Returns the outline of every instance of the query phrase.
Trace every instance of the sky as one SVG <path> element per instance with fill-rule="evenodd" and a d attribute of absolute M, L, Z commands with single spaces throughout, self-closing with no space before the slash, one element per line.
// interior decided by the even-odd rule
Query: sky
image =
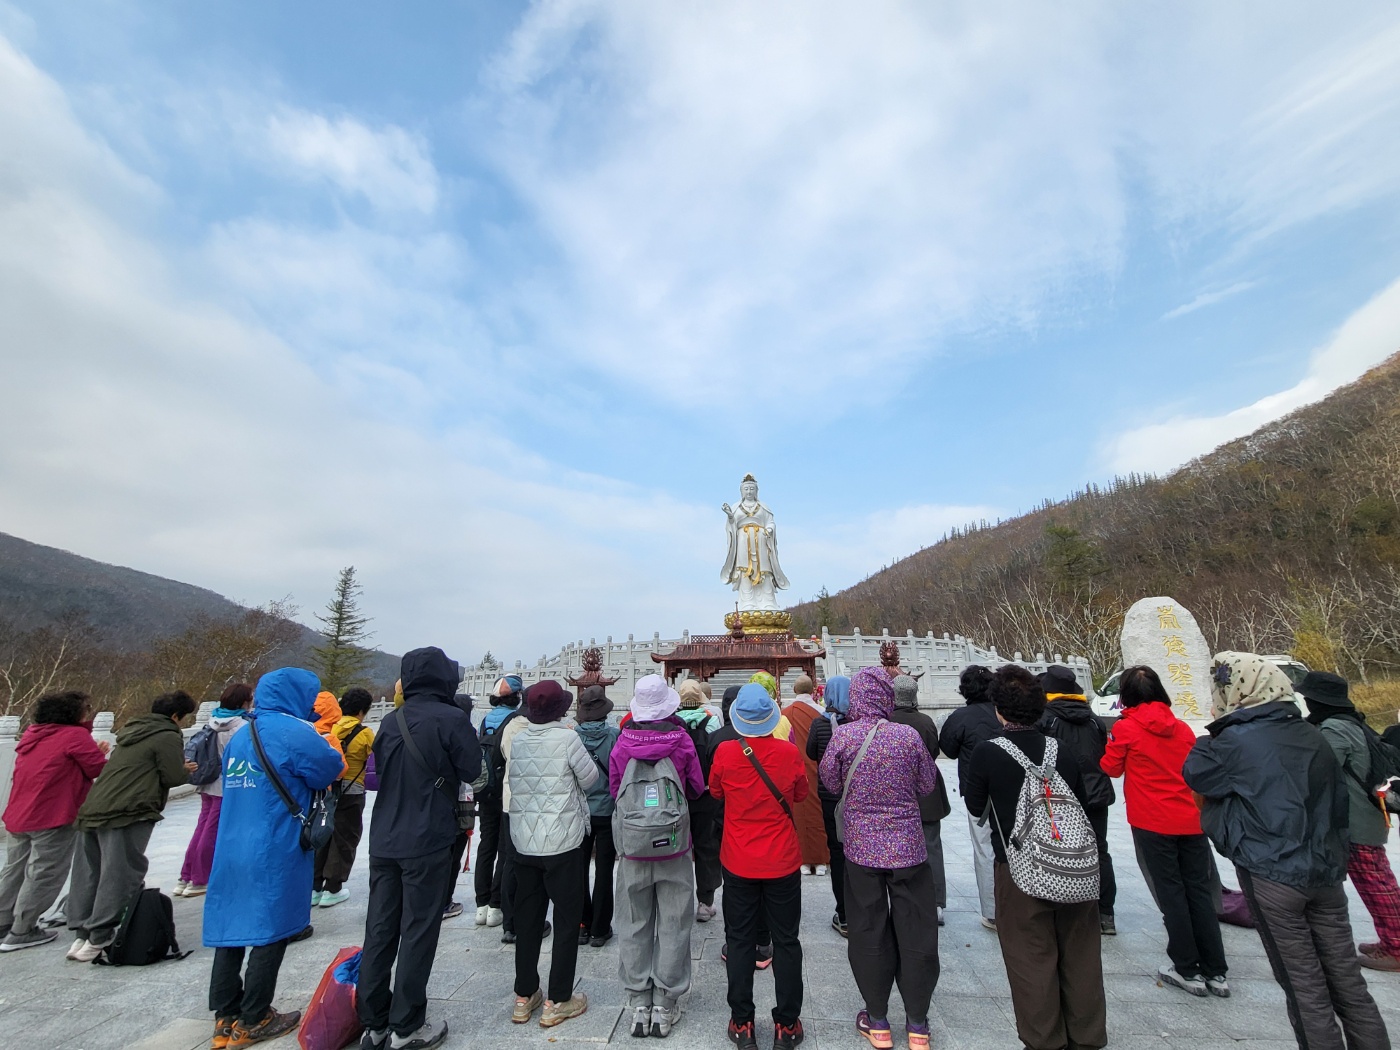
<path fill-rule="evenodd" d="M 717 632 L 734 596 L 718 578 L 725 542 L 721 508 L 751 471 L 774 514 L 792 602 L 849 585 L 968 521 L 1008 517 L 1120 472 L 1165 472 L 1351 380 L 1400 348 L 1400 9 L 1393 4 L 1241 3 L 709 2 L 398 3 L 63 4 L 0 0 L 0 531 L 214 589 L 246 604 L 291 597 L 306 619 L 327 600 L 340 567 L 356 566 L 377 643 L 392 651 L 435 643 L 466 663 L 485 653 L 529 662 L 573 639 Z"/>

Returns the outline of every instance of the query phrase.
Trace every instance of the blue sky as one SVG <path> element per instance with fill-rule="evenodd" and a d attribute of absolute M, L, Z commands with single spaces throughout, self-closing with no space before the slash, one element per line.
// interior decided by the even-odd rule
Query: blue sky
<path fill-rule="evenodd" d="M 571 638 L 715 629 L 732 600 L 718 579 L 724 533 L 718 508 L 751 470 L 776 514 L 793 598 L 847 585 L 971 518 L 1007 516 L 1119 471 L 1165 471 L 1346 382 L 1400 347 L 1400 14 L 1392 4 L 1355 4 L 1344 20 L 1317 4 L 1184 4 L 1148 11 L 1092 1 L 1070 6 L 895 3 L 404 5 L 242 3 L 159 7 L 114 1 L 79 5 L 0 2 L 0 371 L 9 404 L 0 418 L 0 529 L 259 602 L 289 594 L 309 615 L 344 563 L 358 566 L 380 642 L 392 650 L 432 642 L 467 660 L 485 650 L 529 660 Z"/>

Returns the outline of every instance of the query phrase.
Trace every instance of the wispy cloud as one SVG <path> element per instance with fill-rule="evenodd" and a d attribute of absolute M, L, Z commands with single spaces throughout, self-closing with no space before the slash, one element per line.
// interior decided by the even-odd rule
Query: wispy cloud
<path fill-rule="evenodd" d="M 1163 314 L 1161 320 L 1166 321 L 1180 317 L 1217 303 L 1258 286 L 1259 282 L 1255 280 L 1247 280 L 1232 284 L 1222 289 L 1201 292 L 1191 300 Z"/>

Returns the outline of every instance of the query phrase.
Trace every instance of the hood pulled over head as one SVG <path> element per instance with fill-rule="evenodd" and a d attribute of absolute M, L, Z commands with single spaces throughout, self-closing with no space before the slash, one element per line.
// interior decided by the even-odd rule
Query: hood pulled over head
<path fill-rule="evenodd" d="M 850 696 L 851 680 L 848 676 L 839 675 L 828 678 L 825 683 L 824 702 L 827 710 L 839 715 L 844 715 L 848 713 Z"/>
<path fill-rule="evenodd" d="M 457 664 L 448 658 L 440 648 L 431 646 L 412 650 L 404 655 L 401 662 L 401 677 L 405 701 L 422 700 L 452 703 L 458 684 Z"/>
<path fill-rule="evenodd" d="M 882 667 L 866 667 L 859 670 L 851 680 L 849 714 L 855 720 L 866 718 L 888 718 L 895 708 L 895 693 L 892 680 Z"/>
<path fill-rule="evenodd" d="M 319 678 L 313 673 L 299 668 L 283 668 L 268 673 L 260 679 L 255 690 L 254 713 L 273 711 L 291 715 L 302 720 L 312 720 L 316 698 L 320 688 Z"/>

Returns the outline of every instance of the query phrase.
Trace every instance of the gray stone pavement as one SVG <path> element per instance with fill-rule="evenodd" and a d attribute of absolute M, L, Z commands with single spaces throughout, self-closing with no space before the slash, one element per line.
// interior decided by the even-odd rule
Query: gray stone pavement
<path fill-rule="evenodd" d="M 203 898 L 177 899 L 173 905 L 182 946 L 196 950 L 188 959 L 144 968 L 114 969 L 65 962 L 66 936 L 48 946 L 0 956 L 0 1047 L 160 1050 L 195 1050 L 206 1045 L 211 1027 L 206 1000 L 211 951 L 199 946 Z M 1147 1050 L 1285 1050 L 1294 1046 L 1280 993 L 1254 931 L 1223 927 L 1231 971 L 1232 999 L 1197 999 L 1155 983 L 1156 969 L 1165 962 L 1165 932 L 1138 873 L 1121 805 L 1114 807 L 1111 840 L 1119 879 L 1118 937 L 1105 939 L 1103 951 L 1111 1046 Z M 430 987 L 430 1016 L 447 1018 L 451 1031 L 446 1047 L 462 1050 L 502 1046 L 631 1043 L 621 1019 L 625 999 L 616 976 L 616 946 L 580 949 L 579 986 L 590 998 L 588 1013 L 551 1031 L 509 1024 L 514 953 L 500 943 L 499 931 L 473 925 L 468 874 L 457 892 L 468 912 L 445 923 Z M 942 974 L 932 1006 L 933 1046 L 973 1050 L 1014 1050 L 1018 1045 L 998 940 L 980 926 L 964 811 L 957 802 L 943 829 L 951 900 L 941 940 Z M 803 921 L 806 1045 L 821 1050 L 868 1046 L 852 1029 L 860 1004 L 845 957 L 845 943 L 828 925 L 833 909 L 828 879 L 806 877 Z M 362 942 L 367 878 L 362 861 L 350 880 L 351 900 L 333 909 L 314 910 L 315 937 L 289 947 L 279 983 L 278 1008 L 302 1009 L 338 948 Z M 719 958 L 723 927 L 718 920 L 693 927 L 694 982 L 683 1019 L 667 1043 L 677 1050 L 726 1046 L 725 972 Z M 152 839 L 149 885 L 173 887 L 198 808 L 197 799 L 173 801 Z M 1400 1035 L 1400 975 L 1369 973 L 1368 981 L 1394 1034 Z M 758 973 L 755 982 L 760 1019 L 772 1008 L 772 976 Z M 1353 895 L 1351 916 L 1358 939 L 1374 939 L 1369 917 Z M 892 1013 L 898 1039 L 902 1015 L 896 992 Z M 955 764 L 942 761 L 939 769 L 954 780 Z M 768 1046 L 772 1031 L 760 1031 L 760 1046 Z M 1400 850 L 1392 843 L 1392 861 L 1400 866 Z M 290 1036 L 270 1046 L 293 1047 Z"/>

